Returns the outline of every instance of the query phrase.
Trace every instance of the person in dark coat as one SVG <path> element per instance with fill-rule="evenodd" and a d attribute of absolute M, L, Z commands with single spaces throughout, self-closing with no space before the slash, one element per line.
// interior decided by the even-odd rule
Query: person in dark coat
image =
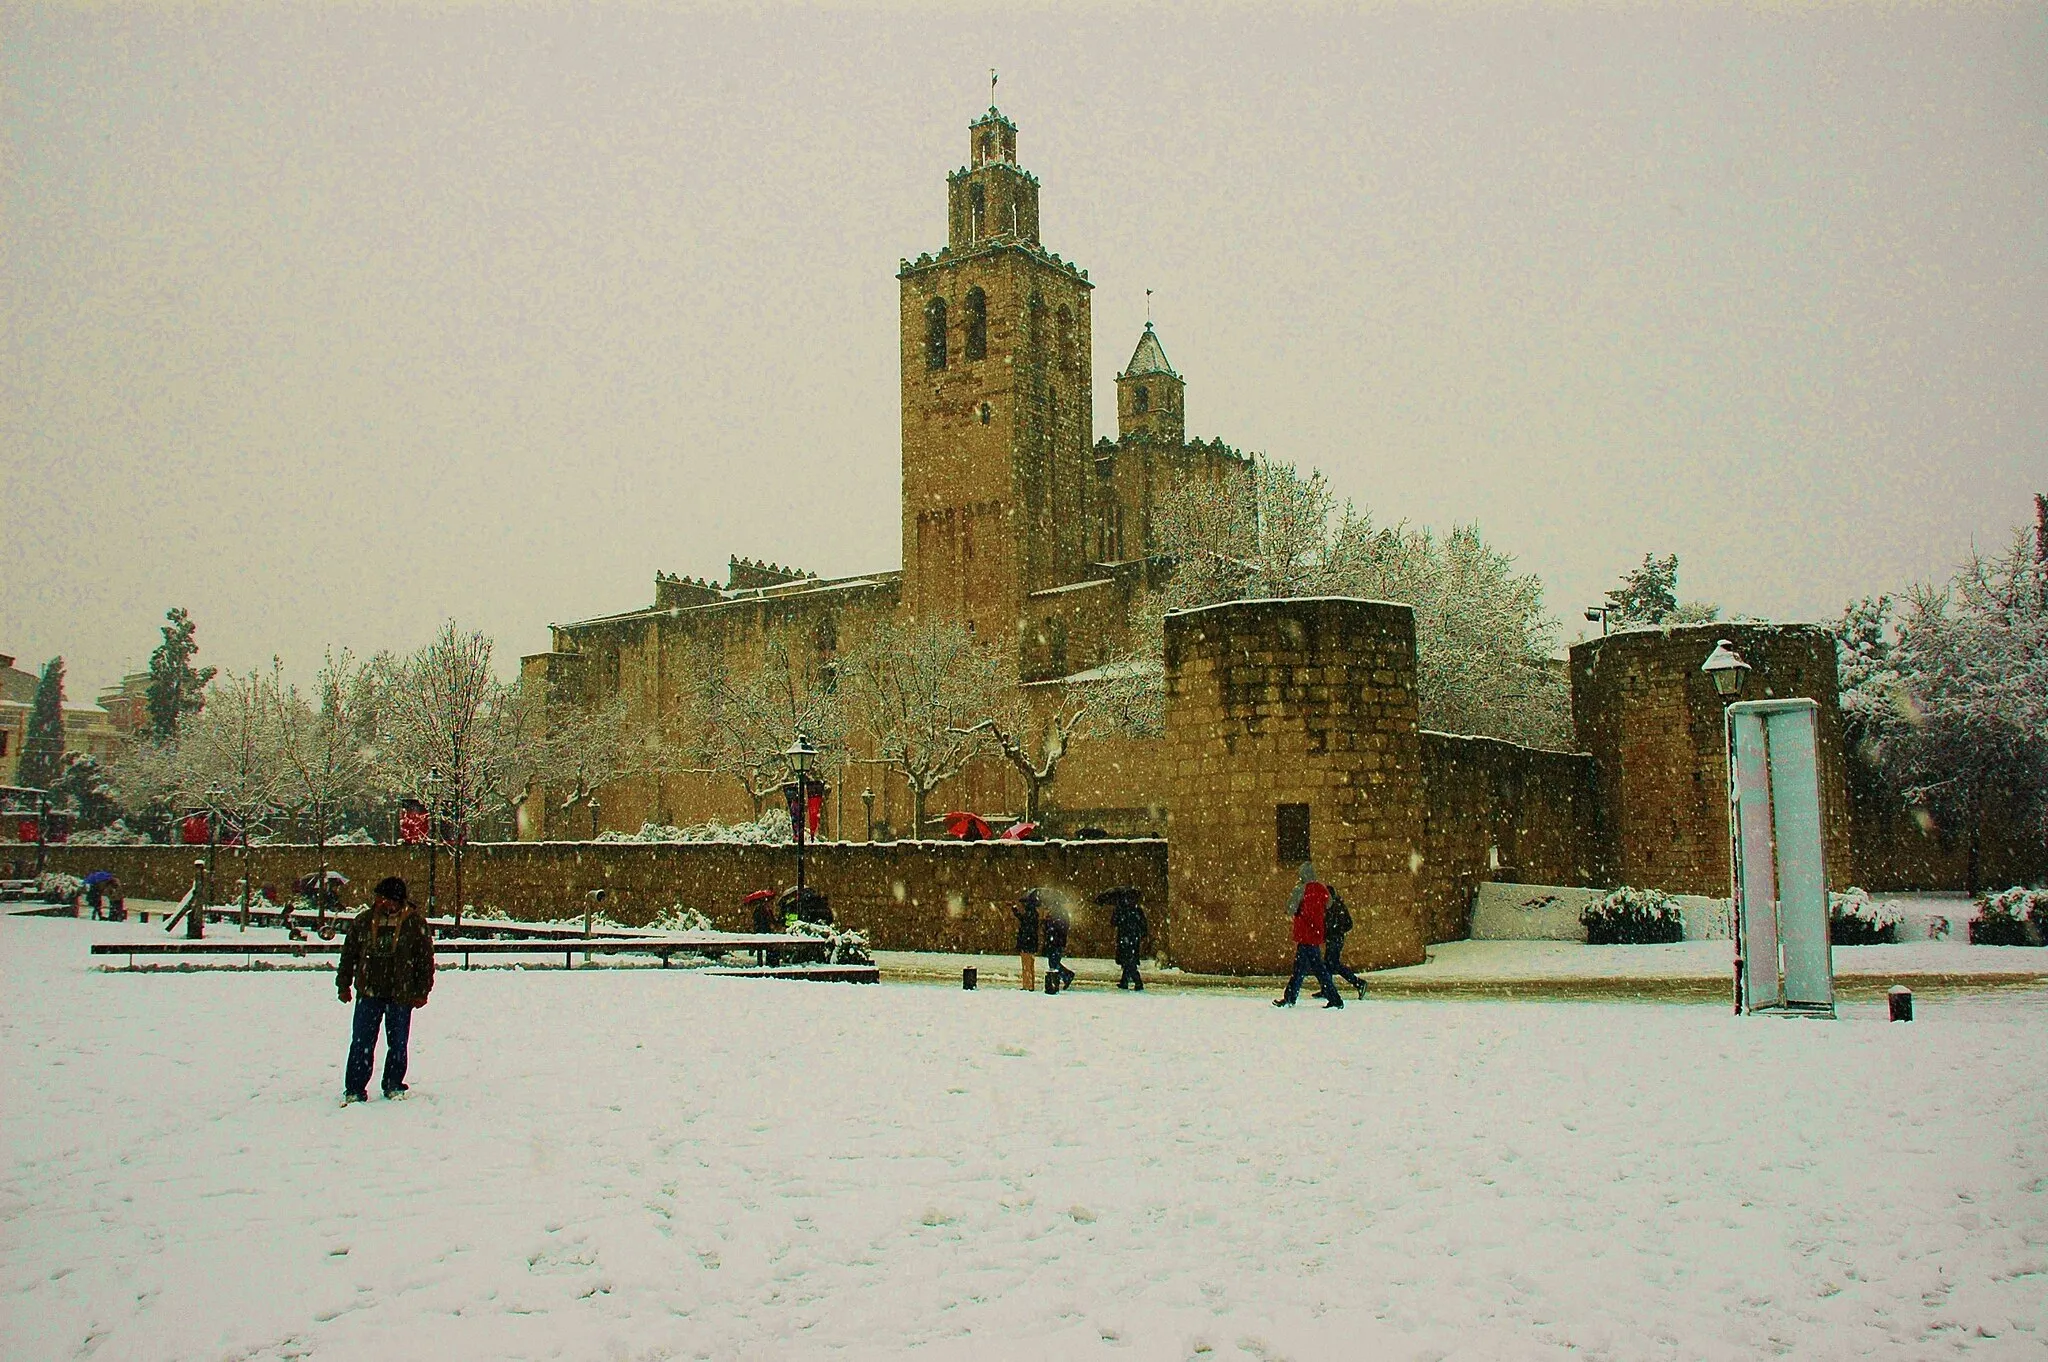
<path fill-rule="evenodd" d="M 1047 971 L 1046 992 L 1053 994 L 1071 986 L 1077 975 L 1063 963 L 1070 930 L 1070 920 L 1063 901 L 1058 895 L 1054 895 L 1050 903 L 1044 904 L 1042 910 L 1043 940 Z"/>
<path fill-rule="evenodd" d="M 1325 913 L 1325 944 L 1323 950 L 1325 966 L 1332 979 L 1332 987 L 1337 976 L 1343 978 L 1355 987 L 1361 1000 L 1365 998 L 1366 986 L 1362 978 L 1342 961 L 1342 953 L 1346 936 L 1354 924 L 1346 902 L 1337 890 L 1331 885 L 1330 897 Z"/>
<path fill-rule="evenodd" d="M 426 1004 L 435 975 L 432 937 L 421 912 L 410 903 L 406 882 L 390 876 L 376 886 L 373 905 L 351 921 L 342 949 L 336 977 L 339 1001 L 355 1003 L 352 1039 L 346 1062 L 343 1105 L 367 1100 L 367 1085 L 374 1067 L 375 1047 L 380 1025 L 387 1039 L 382 1091 L 388 1100 L 405 1094 L 410 1024 L 413 1010 Z"/>
<path fill-rule="evenodd" d="M 1038 890 L 1032 889 L 1026 891 L 1012 911 L 1017 920 L 1016 947 L 1020 957 L 1021 990 L 1029 992 L 1035 991 L 1035 958 L 1039 948 L 1041 925 Z"/>
<path fill-rule="evenodd" d="M 1343 1003 L 1325 962 L 1326 914 L 1331 896 L 1330 888 L 1317 880 L 1311 863 L 1303 862 L 1300 867 L 1300 878 L 1291 903 L 1293 939 L 1296 949 L 1293 971 L 1282 998 L 1274 1000 L 1275 1007 L 1294 1006 L 1306 975 L 1312 971 L 1319 979 L 1326 1008 L 1343 1008 Z"/>
<path fill-rule="evenodd" d="M 1111 924 L 1115 942 L 1115 957 L 1121 970 L 1118 988 L 1143 991 L 1144 985 L 1138 971 L 1143 944 L 1149 934 L 1149 927 L 1137 889 L 1118 888 L 1098 898 L 1099 903 L 1106 902 L 1112 905 Z"/>

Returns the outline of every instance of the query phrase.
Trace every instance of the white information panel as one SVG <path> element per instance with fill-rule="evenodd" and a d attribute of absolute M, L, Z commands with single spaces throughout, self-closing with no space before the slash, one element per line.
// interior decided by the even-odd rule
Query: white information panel
<path fill-rule="evenodd" d="M 1730 799 L 1732 890 L 1737 926 L 1740 1002 L 1743 1010 L 1833 1016 L 1834 1004 L 1825 847 L 1822 833 L 1818 760 L 1818 705 L 1810 699 L 1732 703 L 1726 711 Z"/>

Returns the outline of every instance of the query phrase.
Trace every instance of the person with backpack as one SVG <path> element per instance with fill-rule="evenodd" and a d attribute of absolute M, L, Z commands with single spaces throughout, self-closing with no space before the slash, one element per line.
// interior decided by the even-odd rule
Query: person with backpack
<path fill-rule="evenodd" d="M 1028 992 L 1035 991 L 1035 960 L 1039 947 L 1041 927 L 1038 890 L 1028 888 L 1012 911 L 1017 920 L 1016 947 L 1020 957 L 1021 977 L 1021 990 Z"/>
<path fill-rule="evenodd" d="M 1331 977 L 1332 989 L 1335 977 L 1342 977 L 1356 988 L 1361 1001 L 1365 998 L 1366 986 L 1361 977 L 1343 962 L 1342 955 L 1345 938 L 1354 925 L 1348 906 L 1334 886 L 1329 886 L 1330 897 L 1325 912 L 1325 941 L 1323 956 L 1327 974 Z"/>
<path fill-rule="evenodd" d="M 410 1024 L 414 1010 L 426 1004 L 434 979 L 434 947 L 423 913 L 410 903 L 405 880 L 390 876 L 376 885 L 374 903 L 350 922 L 338 965 L 336 981 L 340 1002 L 355 1004 L 351 1043 L 346 1060 L 343 1105 L 366 1101 L 380 1027 L 387 1038 L 382 1090 L 388 1100 L 405 1094 Z"/>
<path fill-rule="evenodd" d="M 1299 868 L 1299 881 L 1291 902 L 1293 939 L 1296 949 L 1293 971 L 1282 998 L 1273 1001 L 1275 1007 L 1290 1007 L 1295 1005 L 1304 977 L 1311 972 L 1315 973 L 1321 984 L 1319 995 L 1325 999 L 1325 1008 L 1341 1009 L 1344 1005 L 1325 962 L 1326 915 L 1331 896 L 1330 888 L 1316 879 L 1312 863 L 1304 861 Z"/>

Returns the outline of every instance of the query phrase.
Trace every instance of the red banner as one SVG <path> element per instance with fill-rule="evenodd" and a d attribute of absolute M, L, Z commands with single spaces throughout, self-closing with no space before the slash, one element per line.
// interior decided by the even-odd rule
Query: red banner
<path fill-rule="evenodd" d="M 403 844 L 417 844 L 427 842 L 430 834 L 430 820 L 425 808 L 403 808 L 399 815 L 399 838 Z"/>
<path fill-rule="evenodd" d="M 17 826 L 17 836 L 19 841 L 25 843 L 32 843 L 38 841 L 38 825 L 36 819 L 20 819 Z"/>
<path fill-rule="evenodd" d="M 811 785 L 808 797 L 806 814 L 807 836 L 815 837 L 820 827 L 824 797 L 823 787 L 819 785 Z"/>
<path fill-rule="evenodd" d="M 204 813 L 194 813 L 186 816 L 181 823 L 181 841 L 187 845 L 205 845 L 210 841 L 210 827 L 208 815 Z"/>

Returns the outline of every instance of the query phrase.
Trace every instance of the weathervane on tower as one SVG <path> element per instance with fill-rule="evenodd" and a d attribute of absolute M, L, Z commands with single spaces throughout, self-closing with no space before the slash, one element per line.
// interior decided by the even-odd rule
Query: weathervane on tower
<path fill-rule="evenodd" d="M 994 68 L 990 68 L 990 106 L 993 111 L 996 106 L 996 88 L 998 80 L 998 71 Z"/>

